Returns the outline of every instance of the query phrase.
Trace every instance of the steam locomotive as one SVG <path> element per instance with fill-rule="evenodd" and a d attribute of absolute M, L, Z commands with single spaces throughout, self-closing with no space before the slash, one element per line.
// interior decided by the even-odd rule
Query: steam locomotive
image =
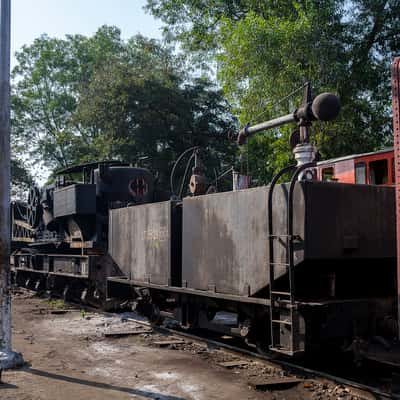
<path fill-rule="evenodd" d="M 134 167 L 115 161 L 85 164 L 58 171 L 55 183 L 40 190 L 34 186 L 29 191 L 27 203 L 12 202 L 12 229 L 13 259 L 18 283 L 39 290 L 47 288 L 55 292 L 61 292 L 65 298 L 79 299 L 99 306 L 106 298 L 106 277 L 117 274 L 107 255 L 108 227 L 108 215 L 110 209 L 146 203 L 154 201 L 156 195 L 153 176 L 148 170 Z"/>
<path fill-rule="evenodd" d="M 149 171 L 113 162 L 90 164 L 60 171 L 55 184 L 40 191 L 31 190 L 25 212 L 22 204 L 14 203 L 13 243 L 17 243 L 13 256 L 16 283 L 38 290 L 49 290 L 61 293 L 67 299 L 71 298 L 106 307 L 128 306 L 141 312 L 156 324 L 170 317 L 186 328 L 206 328 L 240 337 L 260 351 L 271 351 L 288 356 L 295 356 L 325 348 L 339 348 L 367 356 L 366 348 L 373 352 L 386 351 L 397 336 L 396 261 L 395 208 L 394 188 L 389 186 L 348 184 L 310 179 L 305 173 L 319 167 L 312 160 L 314 150 L 308 141 L 308 129 L 311 118 L 322 118 L 315 101 L 307 102 L 285 121 L 298 120 L 302 130 L 295 154 L 300 164 L 283 169 L 267 186 L 211 194 L 198 166 L 194 167 L 191 182 L 191 195 L 182 199 L 157 193 L 153 177 Z M 220 312 L 231 313 L 230 323 L 221 323 Z M 279 179 L 290 172 L 290 183 L 279 183 Z M 80 173 L 80 180 L 68 181 L 66 177 Z M 253 131 L 246 129 L 240 140 Z"/>

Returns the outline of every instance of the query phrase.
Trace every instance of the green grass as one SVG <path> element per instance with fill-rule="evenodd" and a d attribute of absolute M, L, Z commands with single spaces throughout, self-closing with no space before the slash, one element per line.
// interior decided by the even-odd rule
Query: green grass
<path fill-rule="evenodd" d="M 48 305 L 51 309 L 60 310 L 64 309 L 65 308 L 65 304 L 63 300 L 59 299 L 51 299 L 47 301 Z"/>

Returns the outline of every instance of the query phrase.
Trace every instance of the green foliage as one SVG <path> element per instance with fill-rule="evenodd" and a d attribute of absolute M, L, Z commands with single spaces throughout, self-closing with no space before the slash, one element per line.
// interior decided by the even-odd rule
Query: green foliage
<path fill-rule="evenodd" d="M 66 167 L 74 158 L 75 146 L 84 142 L 86 133 L 81 131 L 78 126 L 70 122 L 78 104 L 80 91 L 89 83 L 95 66 L 103 62 L 110 62 L 112 58 L 121 48 L 120 31 L 115 28 L 103 27 L 91 39 L 80 35 L 69 36 L 65 39 L 51 38 L 45 35 L 35 40 L 32 45 L 23 47 L 21 51 L 16 54 L 18 64 L 12 72 L 13 82 L 12 102 L 13 114 L 13 134 L 28 145 L 30 159 L 34 162 L 43 161 L 47 167 Z"/>
<path fill-rule="evenodd" d="M 226 140 L 228 131 L 236 124 L 229 112 L 229 105 L 209 80 L 201 78 L 192 79 L 183 71 L 184 59 L 174 54 L 171 48 L 138 35 L 126 41 L 121 40 L 119 29 L 103 26 L 92 38 L 73 34 L 63 39 L 55 39 L 44 35 L 34 41 L 33 45 L 24 47 L 17 55 L 18 65 L 14 70 L 13 106 L 14 136 L 29 149 L 31 159 L 42 162 L 49 168 L 59 168 L 74 164 L 105 159 L 118 159 L 133 163 L 139 162 L 157 172 L 161 181 L 166 184 L 173 160 L 186 148 L 193 145 L 202 145 L 209 149 L 210 157 L 209 166 L 221 168 L 224 162 L 230 162 L 232 153 Z"/>
<path fill-rule="evenodd" d="M 215 152 L 225 160 L 229 154 L 226 137 L 227 132 L 232 129 L 233 122 L 228 113 L 228 105 L 222 98 L 219 92 L 215 90 L 209 81 L 202 79 L 197 79 L 190 83 L 183 82 L 179 77 L 173 74 L 144 73 L 140 75 L 127 64 L 107 66 L 96 71 L 90 84 L 83 94 L 75 116 L 84 129 L 89 129 L 93 131 L 90 148 L 94 154 L 89 154 L 86 147 L 81 148 L 80 159 L 84 160 L 92 158 L 108 159 L 116 156 L 128 162 L 134 163 L 138 162 L 159 173 L 159 179 L 166 187 L 172 164 L 183 150 L 194 145 L 201 146 L 209 151 L 208 165 L 218 166 L 220 158 L 213 157 Z"/>
<path fill-rule="evenodd" d="M 33 185 L 34 181 L 32 176 L 23 162 L 23 161 L 17 158 L 13 158 L 11 161 L 11 195 L 19 199 L 23 199 L 25 197 L 24 194 L 31 185 Z"/>
<path fill-rule="evenodd" d="M 242 124 L 263 120 L 293 111 L 301 99 L 301 91 L 284 102 L 279 101 L 307 81 L 311 82 L 315 92 L 332 91 L 340 95 L 343 106 L 341 116 L 334 124 L 315 124 L 314 139 L 325 158 L 356 152 L 374 150 L 391 143 L 391 123 L 390 64 L 392 56 L 400 51 L 400 3 L 396 0 L 360 0 L 344 1 L 322 0 L 293 1 L 221 0 L 148 0 L 148 10 L 165 22 L 165 30 L 168 38 L 179 42 L 190 53 L 210 57 L 217 62 L 218 78 L 228 99 L 235 105 Z M 290 159 L 290 149 L 285 143 L 290 132 L 286 128 L 279 131 L 269 132 L 250 141 L 248 151 L 250 170 L 260 181 L 264 181 Z"/>

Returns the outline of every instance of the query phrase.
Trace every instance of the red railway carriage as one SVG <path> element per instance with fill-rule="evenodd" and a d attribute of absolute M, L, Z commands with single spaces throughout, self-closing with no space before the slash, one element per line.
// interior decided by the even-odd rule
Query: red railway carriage
<path fill-rule="evenodd" d="M 394 185 L 395 181 L 394 160 L 394 152 L 392 147 L 379 151 L 342 157 L 319 162 L 317 166 L 317 179 L 321 181 L 335 181 L 345 183 L 349 183 L 381 185 Z"/>

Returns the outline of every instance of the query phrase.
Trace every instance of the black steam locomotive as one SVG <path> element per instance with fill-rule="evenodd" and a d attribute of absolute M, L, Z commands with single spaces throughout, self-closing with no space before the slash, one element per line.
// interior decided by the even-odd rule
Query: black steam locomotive
<path fill-rule="evenodd" d="M 319 182 L 300 177 L 316 165 L 310 162 L 285 169 L 267 186 L 209 194 L 198 168 L 194 168 L 193 196 L 162 201 L 162 197 L 157 196 L 152 175 L 146 170 L 113 163 L 92 164 L 61 171 L 55 185 L 39 191 L 33 190 L 29 196 L 25 221 L 14 218 L 14 243 L 26 243 L 13 253 L 17 283 L 36 289 L 57 291 L 65 297 L 110 306 L 118 304 L 128 305 L 146 315 L 154 324 L 171 317 L 187 328 L 201 327 L 239 336 L 262 351 L 268 350 L 291 356 L 325 347 L 339 348 L 366 355 L 366 348 L 378 352 L 397 338 L 395 204 L 394 187 Z M 302 141 L 295 147 L 299 158 L 312 149 L 307 140 L 308 118 L 319 113 L 308 105 L 286 120 L 300 119 Z M 293 176 L 288 184 L 278 184 L 279 178 L 290 171 Z M 82 174 L 80 181 L 67 181 L 64 176 Z M 230 313 L 229 323 L 219 318 L 221 312 Z M 17 217 L 25 214 L 14 205 Z"/>
<path fill-rule="evenodd" d="M 154 178 L 148 170 L 134 167 L 118 162 L 106 162 L 86 164 L 62 170 L 57 173 L 55 184 L 47 186 L 40 190 L 36 187 L 30 188 L 27 203 L 16 202 L 12 203 L 12 241 L 14 249 L 13 258 L 18 283 L 40 290 L 46 288 L 53 291 L 62 293 L 65 298 L 81 299 L 96 305 L 102 304 L 106 298 L 106 277 L 115 274 L 114 266 L 107 255 L 108 229 L 108 216 L 111 209 L 155 201 Z"/>

